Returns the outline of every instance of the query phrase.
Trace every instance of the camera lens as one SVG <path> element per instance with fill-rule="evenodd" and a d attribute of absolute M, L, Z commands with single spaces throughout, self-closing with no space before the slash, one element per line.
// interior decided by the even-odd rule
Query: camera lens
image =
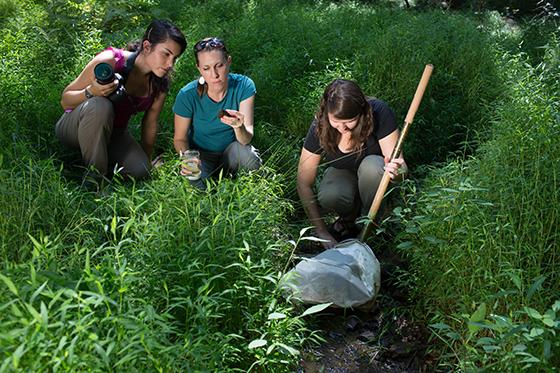
<path fill-rule="evenodd" d="M 95 66 L 94 70 L 94 74 L 97 81 L 101 84 L 106 84 L 110 83 L 115 79 L 113 69 L 108 63 L 100 63 Z"/>

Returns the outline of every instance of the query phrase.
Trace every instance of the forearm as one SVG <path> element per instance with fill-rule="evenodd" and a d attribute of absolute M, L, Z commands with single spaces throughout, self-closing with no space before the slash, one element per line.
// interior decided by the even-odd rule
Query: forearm
<path fill-rule="evenodd" d="M 250 143 L 252 139 L 253 135 L 252 133 L 248 131 L 246 127 L 243 124 L 239 127 L 234 129 L 235 136 L 237 141 L 243 145 L 246 145 Z"/>
<path fill-rule="evenodd" d="M 181 151 L 189 149 L 189 144 L 187 139 L 180 139 L 174 138 L 173 143 L 175 149 L 177 153 L 180 153 Z"/>
<path fill-rule="evenodd" d="M 149 125 L 144 125 L 142 128 L 142 136 L 141 134 L 142 142 L 142 147 L 149 159 L 151 159 L 156 138 L 157 134 L 157 124 L 153 124 Z"/>
<path fill-rule="evenodd" d="M 318 203 L 313 192 L 312 188 L 308 186 L 302 186 L 298 185 L 298 193 L 303 206 L 307 216 L 309 220 L 313 225 L 317 231 L 322 232 L 326 232 L 327 228 L 320 213 Z"/>
<path fill-rule="evenodd" d="M 63 93 L 61 100 L 61 105 L 65 110 L 74 109 L 87 99 L 86 97 L 85 90 L 88 87 L 78 90 L 70 90 Z"/>

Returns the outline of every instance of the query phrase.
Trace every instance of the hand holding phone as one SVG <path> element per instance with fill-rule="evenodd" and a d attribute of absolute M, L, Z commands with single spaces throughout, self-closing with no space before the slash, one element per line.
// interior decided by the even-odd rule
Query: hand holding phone
<path fill-rule="evenodd" d="M 243 113 L 240 112 L 232 109 L 229 109 L 234 113 L 231 113 L 226 110 L 221 109 L 218 113 L 218 117 L 221 121 L 223 123 L 233 128 L 238 128 L 242 126 L 244 121 L 244 117 Z"/>
<path fill-rule="evenodd" d="M 230 114 L 230 113 L 225 110 L 221 109 L 218 113 L 218 118 L 220 118 L 220 119 L 225 116 L 226 117 L 232 117 L 234 116 Z"/>

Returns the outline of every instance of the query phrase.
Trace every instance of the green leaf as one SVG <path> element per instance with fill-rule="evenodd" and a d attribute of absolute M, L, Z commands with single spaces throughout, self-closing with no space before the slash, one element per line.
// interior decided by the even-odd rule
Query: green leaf
<path fill-rule="evenodd" d="M 549 315 L 545 315 L 542 320 L 543 324 L 544 324 L 549 327 L 553 327 L 552 328 L 556 326 L 556 321 L 548 316 Z"/>
<path fill-rule="evenodd" d="M 486 305 L 483 301 L 479 306 L 475 312 L 469 318 L 470 322 L 468 325 L 469 335 L 472 336 L 480 330 L 481 328 L 480 326 L 472 324 L 473 322 L 475 323 L 479 323 L 483 321 L 485 319 L 487 310 L 486 309 Z"/>
<path fill-rule="evenodd" d="M 332 305 L 332 302 L 328 302 L 330 303 L 327 303 L 315 305 L 307 309 L 302 313 L 301 317 L 308 315 L 320 312 Z"/>
<path fill-rule="evenodd" d="M 310 227 L 306 227 L 300 230 L 299 234 L 300 238 L 309 230 L 313 228 L 312 226 L 308 226 Z"/>
<path fill-rule="evenodd" d="M 41 315 L 37 311 L 31 304 L 25 304 L 26 307 L 29 312 L 39 323 L 42 321 Z"/>
<path fill-rule="evenodd" d="M 268 320 L 282 319 L 286 318 L 286 315 L 282 313 L 276 312 L 274 312 L 268 315 Z"/>
<path fill-rule="evenodd" d="M 25 352 L 24 350 L 25 346 L 26 345 L 22 344 L 18 346 L 18 347 L 15 351 L 12 356 L 12 362 L 15 369 L 17 369 L 19 366 L 19 362 L 21 358 Z"/>
<path fill-rule="evenodd" d="M 95 350 L 102 359 L 105 364 L 108 365 L 109 365 L 109 358 L 102 346 L 101 347 L 98 343 L 94 343 L 94 348 Z"/>
<path fill-rule="evenodd" d="M 48 280 L 47 280 L 37 289 L 36 289 L 32 295 L 29 300 L 29 303 L 33 303 L 36 297 L 43 291 L 46 286 L 48 282 Z"/>
<path fill-rule="evenodd" d="M 287 345 L 282 343 L 277 343 L 277 345 L 287 351 L 290 355 L 294 356 L 294 357 L 299 355 L 299 351 L 298 350 Z"/>
<path fill-rule="evenodd" d="M 327 242 L 330 240 L 323 239 L 316 237 L 312 236 L 308 236 L 306 237 L 302 237 L 301 240 L 307 240 L 317 242 Z"/>
<path fill-rule="evenodd" d="M 542 285 L 546 278 L 545 276 L 540 276 L 535 279 L 535 280 L 527 292 L 527 300 L 530 300 L 536 291 L 540 289 Z"/>
<path fill-rule="evenodd" d="M 266 345 L 267 345 L 267 340 L 261 339 L 258 339 L 251 341 L 248 346 L 249 349 L 252 349 L 262 347 Z"/>
<path fill-rule="evenodd" d="M 46 306 L 44 302 L 41 302 L 40 305 L 41 322 L 42 326 L 46 329 L 48 326 L 48 311 Z"/>
<path fill-rule="evenodd" d="M 454 331 L 451 331 L 445 334 L 448 338 L 449 338 L 456 341 L 461 339 L 461 337 L 458 333 Z"/>
<path fill-rule="evenodd" d="M 540 361 L 539 359 L 534 356 L 530 355 L 530 356 L 526 358 L 521 361 L 523 363 L 539 363 Z"/>
<path fill-rule="evenodd" d="M 535 319 L 542 319 L 542 315 L 536 310 L 532 308 L 528 307 L 525 307 L 525 311 L 527 314 L 529 316 Z"/>
<path fill-rule="evenodd" d="M 517 289 L 521 290 L 522 286 L 522 282 L 520 278 L 516 273 L 512 272 L 508 272 L 508 274 L 510 278 L 516 287 Z"/>
<path fill-rule="evenodd" d="M 545 332 L 544 331 L 542 328 L 532 328 L 529 335 L 533 338 L 541 335 Z"/>
<path fill-rule="evenodd" d="M 552 310 L 556 312 L 560 311 L 560 300 L 556 300 L 552 307 Z"/>
<path fill-rule="evenodd" d="M 481 337 L 483 338 L 479 338 L 476 342 L 477 345 L 487 345 L 495 343 L 495 339 L 490 337 Z"/>
<path fill-rule="evenodd" d="M 11 279 L 1 274 L 0 275 L 0 279 L 5 283 L 8 288 L 14 295 L 19 296 L 18 291 L 16 287 L 12 281 L 11 280 Z"/>
<path fill-rule="evenodd" d="M 500 350 L 500 348 L 499 346 L 491 345 L 484 345 L 483 348 L 486 352 L 494 352 L 498 350 Z"/>
<path fill-rule="evenodd" d="M 414 247 L 414 243 L 410 241 L 405 241 L 396 246 L 397 249 L 408 249 Z"/>

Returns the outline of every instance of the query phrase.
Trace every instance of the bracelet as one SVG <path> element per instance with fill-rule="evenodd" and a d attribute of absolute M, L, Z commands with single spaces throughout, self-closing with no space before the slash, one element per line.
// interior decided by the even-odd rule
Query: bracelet
<path fill-rule="evenodd" d="M 84 89 L 84 93 L 86 97 L 86 99 L 90 99 L 95 96 L 89 91 L 87 87 Z"/>

